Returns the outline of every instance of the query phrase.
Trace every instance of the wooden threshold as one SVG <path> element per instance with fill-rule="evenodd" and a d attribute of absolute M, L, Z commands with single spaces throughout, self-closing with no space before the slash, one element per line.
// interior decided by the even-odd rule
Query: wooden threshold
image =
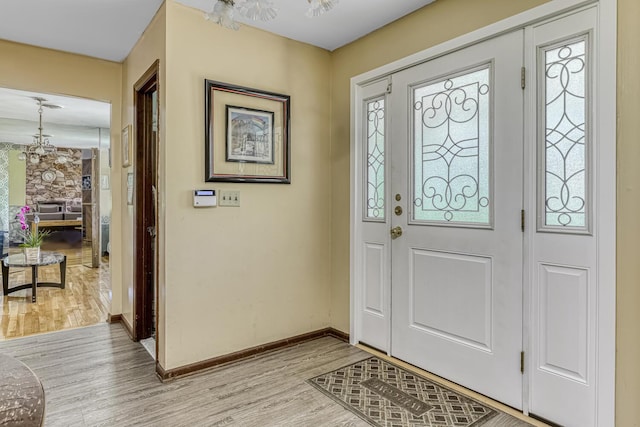
<path fill-rule="evenodd" d="M 162 382 L 189 375 L 217 366 L 234 362 L 250 358 L 260 354 L 275 350 L 286 348 L 308 341 L 324 337 L 329 336 L 348 342 L 349 338 L 348 334 L 330 327 L 323 329 L 268 343 L 198 362 L 180 367 L 166 370 L 156 361 L 156 373 Z"/>

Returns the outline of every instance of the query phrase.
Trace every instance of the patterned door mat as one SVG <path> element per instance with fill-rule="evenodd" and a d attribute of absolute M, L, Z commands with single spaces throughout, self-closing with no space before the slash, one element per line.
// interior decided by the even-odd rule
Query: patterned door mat
<path fill-rule="evenodd" d="M 418 375 L 376 357 L 372 357 L 310 379 L 309 383 L 372 425 L 382 427 L 440 427 L 451 426 L 460 427 L 479 426 L 498 414 L 496 410 Z"/>

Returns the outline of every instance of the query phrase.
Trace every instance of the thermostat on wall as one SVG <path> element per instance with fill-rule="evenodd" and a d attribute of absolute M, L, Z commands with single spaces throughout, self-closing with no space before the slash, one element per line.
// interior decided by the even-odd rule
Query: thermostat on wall
<path fill-rule="evenodd" d="M 194 190 L 194 196 L 193 201 L 194 207 L 217 207 L 217 199 L 215 190 Z"/>

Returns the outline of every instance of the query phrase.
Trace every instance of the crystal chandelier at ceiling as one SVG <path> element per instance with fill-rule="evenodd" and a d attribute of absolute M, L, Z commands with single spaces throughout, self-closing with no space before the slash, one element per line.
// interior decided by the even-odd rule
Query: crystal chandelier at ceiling
<path fill-rule="evenodd" d="M 52 145 L 49 139 L 52 135 L 43 134 L 43 126 L 42 122 L 43 108 L 56 109 L 63 108 L 59 105 L 45 103 L 46 99 L 39 97 L 34 97 L 38 106 L 39 122 L 38 133 L 33 136 L 33 141 L 29 146 L 24 146 L 22 152 L 18 154 L 18 160 L 29 160 L 30 163 L 36 164 L 40 162 L 40 157 L 47 155 L 56 155 L 57 157 L 56 161 L 59 163 L 65 163 L 67 159 L 66 155 L 58 153 L 56 147 Z"/>
<path fill-rule="evenodd" d="M 275 18 L 278 10 L 275 6 L 273 0 L 245 0 L 238 4 L 235 0 L 216 0 L 212 11 L 205 14 L 205 18 L 224 27 L 236 30 L 240 28 L 234 17 L 237 10 L 241 15 L 249 19 L 254 20 L 268 21 Z M 338 0 L 308 0 L 309 6 L 306 14 L 310 17 L 317 17 L 330 10 L 338 3 Z"/>

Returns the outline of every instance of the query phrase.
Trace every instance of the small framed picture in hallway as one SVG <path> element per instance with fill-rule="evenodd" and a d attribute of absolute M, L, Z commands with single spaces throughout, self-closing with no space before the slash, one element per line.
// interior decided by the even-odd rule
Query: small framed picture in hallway
<path fill-rule="evenodd" d="M 131 164 L 131 146 L 132 126 L 128 125 L 122 129 L 121 140 L 122 146 L 121 144 L 122 156 L 122 167 L 129 167 Z"/>

